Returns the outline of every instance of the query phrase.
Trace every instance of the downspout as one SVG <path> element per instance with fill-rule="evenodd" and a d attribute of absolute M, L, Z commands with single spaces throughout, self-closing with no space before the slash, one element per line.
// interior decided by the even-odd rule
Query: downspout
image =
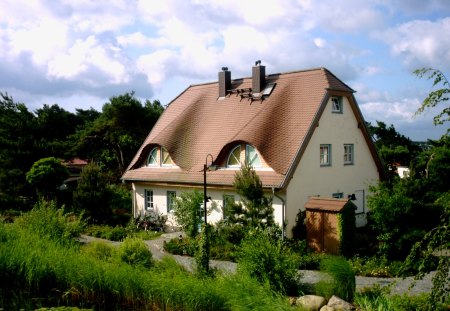
<path fill-rule="evenodd" d="M 285 235 L 285 200 L 280 196 L 276 194 L 275 189 L 276 188 L 272 187 L 272 192 L 275 197 L 281 200 L 282 204 L 282 241 L 284 241 L 285 237 L 286 233 Z"/>

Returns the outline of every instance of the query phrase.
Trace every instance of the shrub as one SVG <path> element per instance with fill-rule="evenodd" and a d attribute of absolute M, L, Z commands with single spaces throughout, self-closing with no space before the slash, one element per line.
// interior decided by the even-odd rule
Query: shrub
<path fill-rule="evenodd" d="M 194 238 L 198 233 L 199 225 L 201 221 L 200 206 L 203 201 L 203 196 L 200 192 L 196 191 L 190 192 L 182 192 L 180 196 L 176 198 L 174 205 L 174 214 L 176 218 L 178 224 L 180 224 L 185 232 L 189 237 Z"/>
<path fill-rule="evenodd" d="M 325 256 L 321 262 L 321 270 L 327 273 L 331 278 L 331 280 L 322 281 L 316 284 L 316 290 L 319 295 L 329 298 L 334 295 L 352 303 L 356 287 L 355 274 L 349 262 L 344 257 L 330 256 Z"/>
<path fill-rule="evenodd" d="M 119 247 L 119 256 L 122 261 L 131 265 L 139 266 L 149 268 L 153 265 L 152 253 L 151 252 L 146 245 L 141 239 L 127 237 Z"/>
<path fill-rule="evenodd" d="M 297 256 L 288 249 L 284 247 L 280 240 L 274 240 L 270 238 L 266 230 L 258 229 L 251 230 L 246 238 L 242 241 L 240 250 L 238 253 L 238 271 L 245 273 L 254 278 L 261 283 L 269 282 L 271 289 L 284 293 L 295 291 L 297 282 L 298 272 L 297 273 L 298 260 Z"/>
<path fill-rule="evenodd" d="M 116 250 L 113 246 L 107 243 L 100 241 L 93 241 L 83 246 L 82 251 L 82 252 L 87 254 L 93 257 L 103 261 L 111 261 L 113 257 Z"/>
<path fill-rule="evenodd" d="M 55 201 L 48 201 L 40 200 L 31 211 L 18 218 L 16 222 L 23 228 L 33 232 L 43 237 L 66 243 L 72 243 L 74 237 L 78 237 L 86 224 L 79 218 L 72 214 L 65 214 L 62 208 L 58 209 Z"/>

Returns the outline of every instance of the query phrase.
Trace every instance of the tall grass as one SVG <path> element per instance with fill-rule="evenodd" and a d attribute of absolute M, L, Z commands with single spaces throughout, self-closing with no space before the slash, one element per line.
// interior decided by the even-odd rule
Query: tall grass
<path fill-rule="evenodd" d="M 322 271 L 326 272 L 331 277 L 331 281 L 322 281 L 315 285 L 316 290 L 319 295 L 329 298 L 334 295 L 352 303 L 356 287 L 355 274 L 349 262 L 345 258 L 336 256 L 327 256 L 322 259 L 320 267 Z"/>
<path fill-rule="evenodd" d="M 166 259 L 150 268 L 138 267 L 123 263 L 118 260 L 109 260 L 109 251 L 99 247 L 100 255 L 93 255 L 88 251 L 81 251 L 82 247 L 76 243 L 62 242 L 50 229 L 34 231 L 35 226 L 30 224 L 36 221 L 33 217 L 48 217 L 35 211 L 16 223 L 7 225 L 0 224 L 0 303 L 5 310 L 23 308 L 31 311 L 38 307 L 67 305 L 100 310 L 286 310 L 290 308 L 286 299 L 270 291 L 268 287 L 260 284 L 248 277 L 240 275 L 200 279 L 187 272 L 175 263 L 173 259 Z M 64 234 L 59 237 L 67 241 Z"/>

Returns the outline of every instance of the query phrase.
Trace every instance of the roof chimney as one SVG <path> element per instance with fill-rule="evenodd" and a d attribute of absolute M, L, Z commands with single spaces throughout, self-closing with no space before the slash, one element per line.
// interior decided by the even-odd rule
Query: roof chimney
<path fill-rule="evenodd" d="M 218 73 L 219 85 L 219 97 L 224 97 L 227 95 L 227 91 L 231 89 L 231 73 L 232 72 L 228 71 L 228 67 L 222 67 L 222 71 Z"/>
<path fill-rule="evenodd" d="M 252 68 L 252 89 L 253 93 L 261 93 L 265 86 L 265 66 L 262 66 L 260 60 L 259 60 L 255 62 L 255 66 L 253 67 Z"/>

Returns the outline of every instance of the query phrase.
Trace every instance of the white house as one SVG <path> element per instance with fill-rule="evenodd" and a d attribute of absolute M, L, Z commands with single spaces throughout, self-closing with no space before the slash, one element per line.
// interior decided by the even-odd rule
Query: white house
<path fill-rule="evenodd" d="M 264 66 L 257 62 L 252 68 L 252 76 L 232 80 L 230 71 L 224 67 L 219 73 L 218 81 L 190 86 L 171 102 L 149 134 L 124 174 L 123 180 L 132 184 L 134 214 L 137 215 L 151 209 L 161 213 L 170 213 L 174 197 L 184 191 L 196 190 L 203 191 L 204 181 L 203 166 L 214 164 L 219 169 L 207 172 L 207 193 L 217 207 L 207 219 L 212 222 L 221 218 L 226 196 L 239 200 L 232 186 L 235 173 L 245 161 L 249 162 L 260 177 L 267 194 L 272 195 L 275 218 L 279 224 L 286 223 L 286 232 L 289 237 L 297 214 L 311 196 L 343 198 L 352 197 L 357 208 L 357 226 L 363 226 L 366 221 L 366 197 L 369 185 L 377 182 L 382 174 L 382 166 L 355 99 L 353 90 L 325 68 L 314 69 L 266 75 Z"/>

